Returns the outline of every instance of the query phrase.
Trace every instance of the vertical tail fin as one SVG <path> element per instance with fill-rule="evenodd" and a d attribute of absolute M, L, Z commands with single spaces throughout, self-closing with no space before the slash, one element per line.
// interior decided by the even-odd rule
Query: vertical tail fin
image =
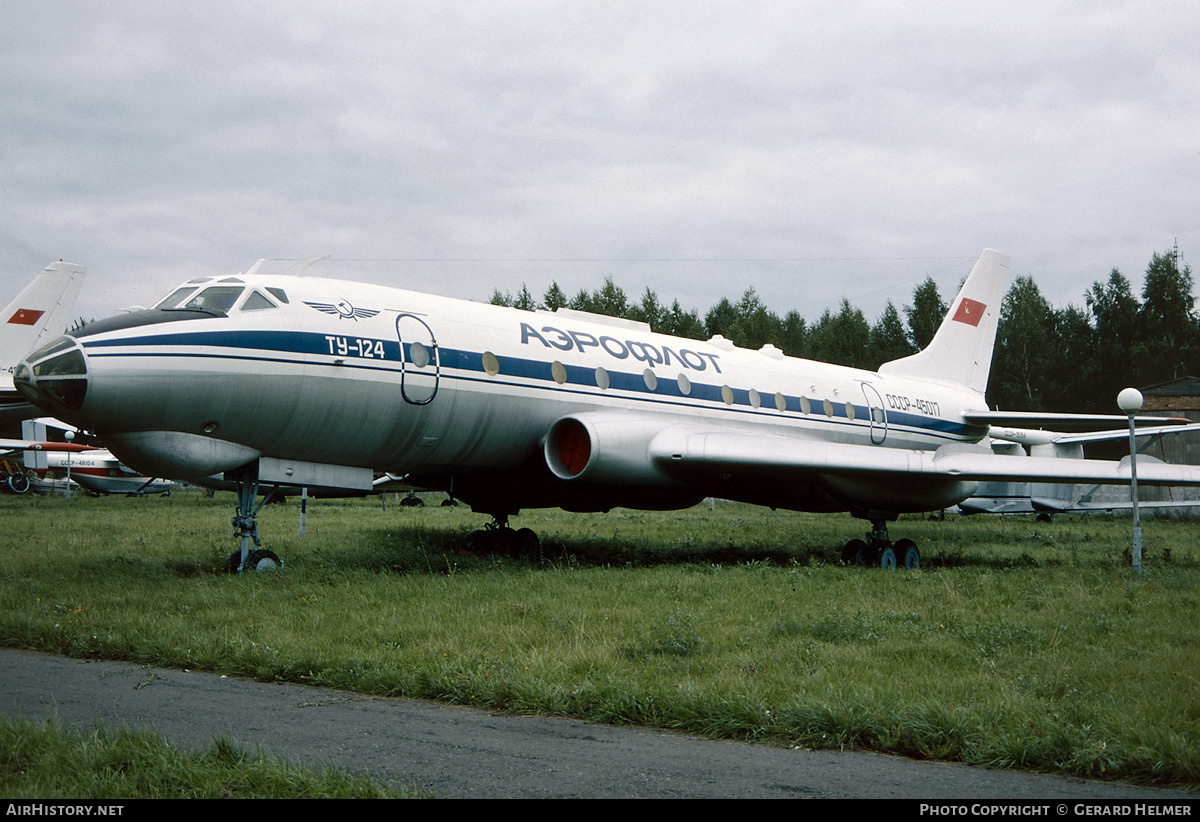
<path fill-rule="evenodd" d="M 878 372 L 887 376 L 901 376 L 961 384 L 981 394 L 986 390 L 995 342 L 1001 305 L 1008 283 L 1009 257 L 989 248 L 979 258 L 930 344 L 918 354 L 883 364 Z"/>

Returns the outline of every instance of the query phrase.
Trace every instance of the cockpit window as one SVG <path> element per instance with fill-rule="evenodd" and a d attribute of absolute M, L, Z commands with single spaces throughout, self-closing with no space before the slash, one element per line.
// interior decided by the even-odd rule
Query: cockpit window
<path fill-rule="evenodd" d="M 247 311 L 253 311 L 278 308 L 278 307 L 259 291 L 253 291 L 246 299 L 242 305 L 240 310 Z"/>
<path fill-rule="evenodd" d="M 275 287 L 268 287 L 266 290 L 273 296 L 280 300 L 284 304 L 288 304 L 289 300 L 283 289 Z"/>
<path fill-rule="evenodd" d="M 186 286 L 177 289 L 165 298 L 158 302 L 155 307 L 161 309 L 175 308 L 185 299 L 195 293 L 199 289 L 191 286 Z"/>
<path fill-rule="evenodd" d="M 82 353 L 77 347 L 67 352 L 37 363 L 32 368 L 34 375 L 40 378 L 67 377 L 81 376 L 86 374 L 86 367 Z"/>
<path fill-rule="evenodd" d="M 244 289 L 238 286 L 213 286 L 205 289 L 187 301 L 182 307 L 186 309 L 206 311 L 227 314 L 242 293 Z"/>
<path fill-rule="evenodd" d="M 26 360 L 30 362 L 35 362 L 45 358 L 54 353 L 64 350 L 73 346 L 75 341 L 68 337 L 60 337 L 27 356 Z"/>

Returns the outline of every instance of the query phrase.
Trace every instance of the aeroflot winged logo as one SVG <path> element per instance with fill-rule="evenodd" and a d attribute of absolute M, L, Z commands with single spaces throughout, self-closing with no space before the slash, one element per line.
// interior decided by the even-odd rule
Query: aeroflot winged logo
<path fill-rule="evenodd" d="M 381 311 L 354 307 L 347 300 L 341 300 L 334 304 L 307 302 L 305 304 L 321 312 L 339 317 L 343 319 L 366 319 L 376 316 Z"/>
<path fill-rule="evenodd" d="M 974 327 L 977 327 L 982 318 L 987 306 L 977 301 L 964 297 L 960 303 L 953 317 L 954 321 L 961 322 Z"/>
<path fill-rule="evenodd" d="M 17 310 L 8 321 L 8 324 L 27 325 L 35 325 L 43 315 L 45 311 L 21 308 Z"/>

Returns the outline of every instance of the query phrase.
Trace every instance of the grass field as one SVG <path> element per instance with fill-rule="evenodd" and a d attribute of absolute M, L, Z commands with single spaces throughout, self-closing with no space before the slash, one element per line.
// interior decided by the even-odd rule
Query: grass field
<path fill-rule="evenodd" d="M 25 799 L 125 800 L 136 799 L 363 798 L 417 798 L 419 794 L 399 787 L 384 785 L 367 777 L 330 768 L 300 767 L 279 758 L 247 754 L 234 740 L 219 737 L 204 751 L 184 751 L 159 735 L 145 730 L 96 728 L 85 731 L 66 726 L 55 718 L 42 722 L 12 721 L 0 718 L 0 793 L 9 801 Z"/>
<path fill-rule="evenodd" d="M 1024 518 L 907 518 L 891 525 L 892 536 L 915 538 L 923 553 L 921 571 L 884 571 L 841 566 L 840 546 L 866 529 L 853 518 L 776 512 L 726 502 L 668 514 L 619 510 L 603 516 L 534 511 L 513 521 L 542 535 L 547 562 L 533 564 L 460 553 L 467 534 L 486 520 L 461 507 L 412 509 L 377 500 L 309 502 L 306 536 L 298 537 L 299 504 L 268 505 L 259 517 L 264 543 L 286 562 L 282 573 L 229 576 L 218 571 L 232 549 L 233 496 L 184 492 L 165 499 L 0 497 L 0 644 L 77 656 L 112 658 L 390 695 L 436 699 L 514 712 L 555 714 L 793 746 L 864 748 L 922 758 L 1195 788 L 1200 784 L 1200 550 L 1196 523 L 1145 519 L 1145 573 L 1136 577 L 1129 568 L 1129 519 L 1062 517 L 1050 525 Z"/>

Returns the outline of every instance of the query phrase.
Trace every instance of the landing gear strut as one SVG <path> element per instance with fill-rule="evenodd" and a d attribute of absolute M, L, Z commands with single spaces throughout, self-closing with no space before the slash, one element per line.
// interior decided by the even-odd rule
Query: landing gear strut
<path fill-rule="evenodd" d="M 872 530 L 865 535 L 866 539 L 857 539 L 849 541 L 843 549 L 842 556 L 844 564 L 889 569 L 902 568 L 914 570 L 920 567 L 920 556 L 918 548 L 912 540 L 902 539 L 893 544 L 887 534 L 886 520 L 872 520 Z"/>
<path fill-rule="evenodd" d="M 509 527 L 507 515 L 498 515 L 485 528 L 472 532 L 468 539 L 467 549 L 473 553 L 482 554 L 494 554 L 529 561 L 538 561 L 541 557 L 541 545 L 537 534 L 529 528 L 514 530 Z"/>
<path fill-rule="evenodd" d="M 273 486 L 257 505 L 255 503 L 259 488 L 256 469 L 250 468 L 245 471 L 241 477 L 235 480 L 238 499 L 237 511 L 231 522 L 235 530 L 235 536 L 240 542 L 240 548 L 229 556 L 226 563 L 226 571 L 230 573 L 238 573 L 244 570 L 273 570 L 283 568 L 283 563 L 272 551 L 261 548 L 261 542 L 258 535 L 256 518 L 259 511 L 271 498 L 277 486 Z M 251 540 L 255 547 L 252 551 L 250 547 Z"/>

